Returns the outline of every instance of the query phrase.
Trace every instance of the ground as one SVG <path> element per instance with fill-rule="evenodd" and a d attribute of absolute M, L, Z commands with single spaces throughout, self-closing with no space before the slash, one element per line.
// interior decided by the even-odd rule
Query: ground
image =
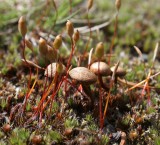
<path fill-rule="evenodd" d="M 70 144 L 103 144 L 139 144 L 160 145 L 160 117 L 159 113 L 160 99 L 160 52 L 158 43 L 160 40 L 160 20 L 160 8 L 158 4 L 159 0 L 145 1 L 136 0 L 132 1 L 123 0 L 118 12 L 114 1 L 94 0 L 91 8 L 87 12 L 88 1 L 78 0 L 71 1 L 65 0 L 48 0 L 44 1 L 40 0 L 31 1 L 11 0 L 0 0 L 1 3 L 0 8 L 0 109 L 0 144 Z M 82 84 L 80 85 L 74 80 L 72 80 L 66 71 L 79 66 L 88 67 L 88 60 L 91 56 L 91 63 L 101 60 L 100 61 L 106 62 L 111 68 L 114 65 L 121 67 L 126 71 L 126 75 L 122 77 L 118 77 L 114 74 L 115 70 L 107 77 L 102 77 L 102 83 L 97 75 L 98 81 L 86 87 Z M 24 47 L 24 42 L 21 34 L 18 30 L 18 21 L 21 16 L 25 16 L 27 24 L 27 33 L 24 38 L 30 41 L 34 47 Z M 65 65 L 64 74 L 60 66 L 56 73 L 57 77 L 51 78 L 43 74 L 47 66 L 54 62 Z M 67 20 L 72 21 L 75 31 L 79 29 L 80 37 L 76 44 L 68 34 L 66 27 Z M 41 53 L 39 39 L 44 38 L 51 52 L 47 55 Z M 62 44 L 59 49 L 52 50 L 53 42 L 59 34 L 62 36 Z M 104 54 L 99 58 L 95 50 L 99 42 L 103 42 Z M 74 48 L 73 57 L 71 54 Z"/>

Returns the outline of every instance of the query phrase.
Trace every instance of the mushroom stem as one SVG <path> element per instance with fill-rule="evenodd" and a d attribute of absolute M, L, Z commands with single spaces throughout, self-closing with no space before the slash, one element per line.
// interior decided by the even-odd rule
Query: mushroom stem
<path fill-rule="evenodd" d="M 97 75 L 100 87 L 103 88 L 107 93 L 109 90 L 109 86 L 108 86 L 105 84 L 104 83 L 102 77 L 105 76 L 109 76 L 111 73 L 111 71 L 108 65 L 104 62 L 100 61 L 100 60 L 99 58 L 98 62 L 91 63 L 93 64 L 90 66 L 90 70 Z"/>
<path fill-rule="evenodd" d="M 98 79 L 100 86 L 101 87 L 107 91 L 108 92 L 109 91 L 109 87 L 106 86 L 103 82 L 102 76 L 100 74 L 100 59 L 98 62 Z"/>
<path fill-rule="evenodd" d="M 94 105 L 94 101 L 90 87 L 83 84 L 82 87 L 82 88 L 84 92 L 90 101 L 92 105 L 93 103 Z"/>
<path fill-rule="evenodd" d="M 74 80 L 77 81 L 78 84 L 81 84 L 83 89 L 81 89 L 85 91 L 83 92 L 87 94 L 84 94 L 90 98 L 88 98 L 90 101 L 92 106 L 93 102 L 93 100 L 94 100 L 91 95 L 92 93 L 89 87 L 89 85 L 94 83 L 98 80 L 97 79 L 96 75 L 87 68 L 83 67 L 77 67 L 75 68 L 70 71 L 69 72 L 70 77 Z"/>
<path fill-rule="evenodd" d="M 98 75 L 98 79 L 100 86 L 104 89 L 105 89 L 106 92 L 110 91 L 109 90 L 109 86 L 106 86 L 103 81 L 102 76 Z"/>
<path fill-rule="evenodd" d="M 115 78 L 114 83 L 115 85 L 115 89 L 117 92 L 117 88 L 118 76 L 115 75 Z"/>

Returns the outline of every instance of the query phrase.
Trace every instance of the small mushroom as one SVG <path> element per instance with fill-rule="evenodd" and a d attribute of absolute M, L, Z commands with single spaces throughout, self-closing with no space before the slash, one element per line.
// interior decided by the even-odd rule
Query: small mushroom
<path fill-rule="evenodd" d="M 97 62 L 93 63 L 90 67 L 90 70 L 98 76 L 98 79 L 101 86 L 103 88 L 106 90 L 107 90 L 110 88 L 108 87 L 103 83 L 102 76 L 109 76 L 111 73 L 111 71 L 108 65 L 104 62 L 99 61 L 101 62 Z"/>
<path fill-rule="evenodd" d="M 120 77 L 124 77 L 126 74 L 126 69 L 125 71 L 122 67 L 118 67 L 115 73 L 115 84 L 117 84 L 117 78 Z M 115 66 L 111 67 L 112 74 L 114 72 L 115 68 Z"/>
<path fill-rule="evenodd" d="M 122 77 L 126 75 L 126 71 L 121 67 L 118 67 L 118 68 L 115 74 L 117 77 Z M 115 66 L 114 66 L 112 67 L 111 68 L 112 73 L 113 72 L 115 68 Z"/>
<path fill-rule="evenodd" d="M 58 65 L 60 65 L 58 66 L 62 68 L 60 68 L 61 70 L 60 69 L 59 74 L 64 74 L 65 72 L 65 66 L 63 64 L 59 63 L 50 63 L 52 64 L 48 65 L 45 71 L 44 75 L 50 78 L 53 78 L 55 76 L 57 69 Z"/>
<path fill-rule="evenodd" d="M 90 70 L 97 75 L 99 74 L 99 75 L 103 76 L 107 76 L 111 74 L 111 71 L 108 65 L 104 62 L 97 62 L 93 63 L 90 67 Z"/>
<path fill-rule="evenodd" d="M 88 69 L 89 68 L 81 67 L 77 67 L 75 68 L 74 68 L 71 70 L 69 72 L 70 77 L 77 82 L 77 83 L 82 85 L 82 88 L 85 93 L 87 96 L 88 98 L 89 96 L 90 103 L 93 103 L 94 100 L 93 99 L 91 94 L 92 94 L 90 90 L 89 85 L 95 83 L 97 79 L 95 74 Z"/>
<path fill-rule="evenodd" d="M 83 67 L 75 67 L 77 68 L 73 68 L 69 73 L 70 77 L 78 82 L 83 85 L 89 85 L 94 83 L 95 81 L 96 83 L 97 78 L 96 80 L 96 75 L 87 68 Z"/>

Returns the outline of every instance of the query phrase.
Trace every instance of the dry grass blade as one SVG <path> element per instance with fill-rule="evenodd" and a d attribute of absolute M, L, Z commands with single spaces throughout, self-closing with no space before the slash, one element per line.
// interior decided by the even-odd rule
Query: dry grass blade
<path fill-rule="evenodd" d="M 136 46 L 134 46 L 135 49 L 141 59 L 142 60 L 143 60 L 142 53 L 138 47 Z"/>
<path fill-rule="evenodd" d="M 157 55 L 159 44 L 160 43 L 157 43 L 154 51 L 153 59 L 153 63 L 150 69 L 146 79 L 142 81 L 139 83 L 138 83 L 132 87 L 125 91 L 126 92 L 133 90 L 133 89 L 138 87 L 142 85 L 144 83 L 145 83 L 143 88 L 142 92 L 143 94 L 144 89 L 147 87 L 149 87 L 148 84 L 149 79 L 154 77 L 160 74 L 160 72 L 152 76 L 151 77 L 152 71 L 152 69 L 154 66 L 155 59 Z"/>
<path fill-rule="evenodd" d="M 142 84 L 146 82 L 148 80 L 146 79 L 136 84 L 130 88 L 125 91 L 125 93 L 126 93 L 138 87 L 142 87 Z M 150 79 L 151 79 L 159 75 L 160 75 L 160 72 L 159 72 L 155 74 L 151 76 L 150 75 Z"/>
<path fill-rule="evenodd" d="M 115 79 L 115 75 L 120 63 L 120 61 L 118 61 L 118 63 L 116 65 L 112 75 L 112 81 L 116 80 Z M 111 83 L 111 85 L 112 85 L 112 84 Z M 110 87 L 111 87 L 111 86 L 110 85 Z"/>
<path fill-rule="evenodd" d="M 158 49 L 158 43 L 157 43 L 154 51 L 153 60 L 152 59 L 153 62 L 148 74 L 147 78 L 144 85 L 143 89 L 141 93 L 141 97 L 140 95 L 141 99 L 144 97 L 145 91 L 146 89 L 148 93 L 148 95 L 147 93 L 148 99 L 148 104 L 150 104 L 150 92 L 148 86 L 149 88 L 149 80 L 152 73 L 152 69 L 154 66 L 155 60 L 157 55 Z"/>
<path fill-rule="evenodd" d="M 138 83 L 132 87 L 126 90 L 125 93 L 126 93 L 140 86 L 144 83 L 145 83 L 145 82 L 147 79 L 144 80 Z"/>
<path fill-rule="evenodd" d="M 92 54 L 93 52 L 93 48 L 92 48 L 89 53 L 88 60 L 88 66 L 90 66 Z"/>
<path fill-rule="evenodd" d="M 159 75 L 160 75 L 160 72 L 157 72 L 157 73 L 151 76 L 150 79 L 151 79 Z"/>
<path fill-rule="evenodd" d="M 44 70 L 45 69 L 36 64 L 31 61 L 27 60 L 26 61 L 30 66 L 31 65 L 39 69 L 40 69 Z M 20 59 L 24 62 L 25 62 L 25 60 L 24 59 Z"/>
<path fill-rule="evenodd" d="M 154 63 L 158 52 L 159 44 L 160 43 L 157 43 L 154 51 L 153 59 L 153 63 Z"/>
<path fill-rule="evenodd" d="M 27 96 L 27 99 L 29 97 L 33 90 L 37 82 L 38 78 L 38 69 L 37 67 L 36 79 L 35 79 L 33 84 Z"/>
<path fill-rule="evenodd" d="M 118 78 L 118 80 L 121 84 L 125 84 L 127 86 L 134 86 L 138 83 L 131 82 L 124 79 Z M 151 89 L 158 89 L 156 87 L 152 86 L 147 86 Z M 143 88 L 145 86 L 143 85 L 140 85 L 136 87 L 140 88 Z M 160 73 L 160 72 L 159 71 L 159 73 Z M 151 77 L 150 76 L 150 78 L 151 78 Z"/>
<path fill-rule="evenodd" d="M 114 19 L 117 15 L 117 12 L 110 20 L 101 24 L 97 25 L 93 27 L 91 27 L 91 30 L 88 28 L 80 31 L 79 29 L 79 31 L 83 34 L 84 33 L 88 33 L 88 32 L 92 31 L 92 32 L 103 28 L 109 25 Z"/>

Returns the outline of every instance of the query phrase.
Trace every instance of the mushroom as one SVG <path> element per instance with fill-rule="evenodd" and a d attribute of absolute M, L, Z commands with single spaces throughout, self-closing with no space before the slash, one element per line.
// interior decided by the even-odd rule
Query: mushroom
<path fill-rule="evenodd" d="M 111 71 L 108 65 L 104 62 L 97 62 L 93 63 L 90 67 L 90 70 L 97 75 L 100 74 L 102 76 L 107 76 L 111 74 Z"/>
<path fill-rule="evenodd" d="M 125 71 L 122 67 L 118 67 L 115 73 L 115 84 L 117 84 L 117 79 L 118 77 L 122 77 L 126 75 L 126 69 Z M 112 74 L 115 69 L 115 66 L 111 67 Z"/>
<path fill-rule="evenodd" d="M 85 93 L 89 98 L 91 102 L 91 103 L 95 100 L 93 100 L 89 86 L 90 85 L 96 82 L 97 79 L 95 74 L 88 69 L 89 68 L 81 67 L 77 67 L 75 68 L 74 68 L 71 70 L 69 72 L 70 77 L 77 82 L 77 83 L 82 85 L 82 88 Z"/>
<path fill-rule="evenodd" d="M 103 83 L 102 76 L 109 76 L 111 73 L 111 71 L 108 65 L 104 62 L 99 61 L 94 63 L 90 66 L 90 70 L 98 76 L 98 79 L 101 86 L 103 88 L 106 90 L 107 90 L 110 88 L 108 87 Z"/>
<path fill-rule="evenodd" d="M 126 75 L 126 71 L 121 67 L 118 67 L 118 68 L 115 75 L 119 77 L 122 77 Z M 115 66 L 114 66 L 112 67 L 111 68 L 112 73 L 113 72 L 115 68 Z"/>
<path fill-rule="evenodd" d="M 57 70 L 58 72 L 58 69 L 62 69 L 60 70 L 59 70 L 59 74 L 64 74 L 65 72 L 65 66 L 63 64 L 59 63 L 50 63 L 52 64 L 48 65 L 44 73 L 44 75 L 50 78 L 53 78 L 55 76 L 56 72 Z"/>
<path fill-rule="evenodd" d="M 82 84 L 89 85 L 90 84 L 94 84 L 92 83 L 96 82 L 96 78 L 95 74 L 91 72 L 88 68 L 82 67 L 75 67 L 77 68 L 72 68 L 74 69 L 70 70 L 69 74 L 71 78 Z"/>

